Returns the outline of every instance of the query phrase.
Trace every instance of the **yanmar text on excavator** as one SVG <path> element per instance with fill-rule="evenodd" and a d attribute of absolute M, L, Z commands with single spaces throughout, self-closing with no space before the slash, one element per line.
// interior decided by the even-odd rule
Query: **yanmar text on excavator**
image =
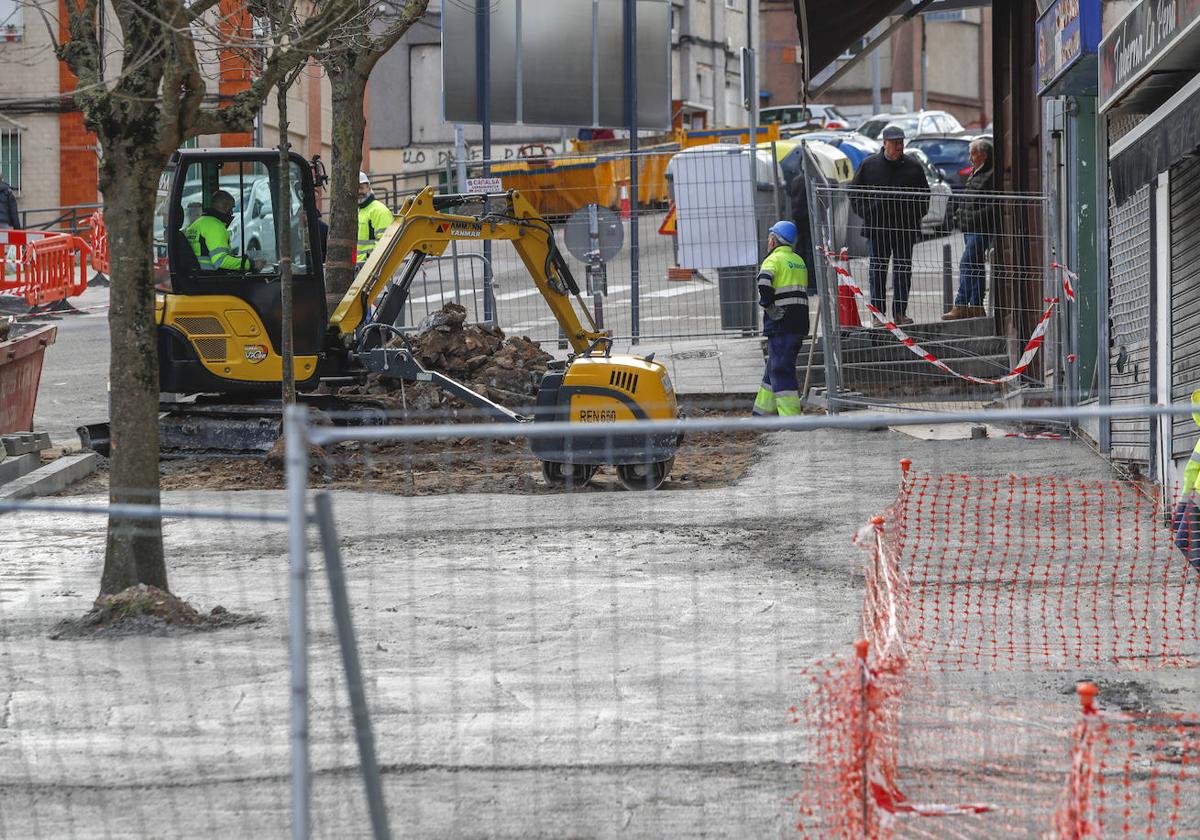
<path fill-rule="evenodd" d="M 298 390 L 310 393 L 319 383 L 364 380 L 370 372 L 400 380 L 431 382 L 495 420 L 510 422 L 568 421 L 581 424 L 580 434 L 530 440 L 548 483 L 581 486 L 603 465 L 613 465 L 622 483 L 630 489 L 654 489 L 668 477 L 679 442 L 678 433 L 616 435 L 603 433 L 604 424 L 620 421 L 675 419 L 679 412 L 666 367 L 652 358 L 613 354 L 611 333 L 598 330 L 548 224 L 518 191 L 484 195 L 437 195 L 431 187 L 407 199 L 336 307 L 328 315 L 322 262 L 312 244 L 319 241 L 313 172 L 301 157 L 292 154 L 290 254 L 293 268 L 294 367 Z M 275 210 L 280 165 L 277 151 L 267 149 L 189 149 L 176 152 L 161 180 L 159 210 L 171 289 L 156 299 L 164 451 L 223 454 L 263 451 L 279 434 L 283 323 Z M 544 374 L 531 414 L 517 414 L 439 372 L 422 367 L 398 324 L 413 281 L 427 258 L 440 256 L 452 240 L 506 240 L 512 244 L 571 346 L 572 354 Z M 325 409 L 347 409 L 333 398 L 309 396 L 305 399 Z M 102 442 L 106 429 L 90 426 L 80 434 Z"/>

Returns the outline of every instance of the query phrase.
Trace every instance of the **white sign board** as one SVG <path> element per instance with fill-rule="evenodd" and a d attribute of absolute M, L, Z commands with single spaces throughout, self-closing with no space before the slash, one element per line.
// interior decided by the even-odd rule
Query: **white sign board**
<path fill-rule="evenodd" d="M 667 166 L 672 180 L 677 213 L 678 264 L 683 268 L 707 269 L 756 265 L 758 261 L 758 244 L 756 236 L 754 193 L 750 184 L 747 148 L 743 146 L 732 148 L 722 144 L 713 144 L 687 150 L 675 155 Z M 760 184 L 772 184 L 770 152 L 758 152 L 756 177 Z"/>
<path fill-rule="evenodd" d="M 490 119 L 493 123 L 578 127 L 619 127 L 627 124 L 624 106 L 624 4 L 615 0 L 488 0 Z M 665 129 L 671 127 L 671 3 L 666 0 L 635 0 L 637 122 L 643 129 Z M 451 0 L 441 3 L 443 121 L 450 123 L 477 123 L 481 117 L 476 106 L 477 16 L 478 0 Z"/>
<path fill-rule="evenodd" d="M 498 193 L 503 191 L 502 179 L 498 177 L 489 177 L 485 178 L 467 178 L 465 183 L 467 193 L 475 194 L 480 193 Z"/>

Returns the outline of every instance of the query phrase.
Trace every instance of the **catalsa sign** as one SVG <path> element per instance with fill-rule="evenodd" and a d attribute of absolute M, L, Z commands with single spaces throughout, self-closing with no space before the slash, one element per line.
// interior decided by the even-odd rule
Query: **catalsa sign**
<path fill-rule="evenodd" d="M 1188 29 L 1200 19 L 1200 0 L 1143 0 L 1109 33 L 1100 46 L 1100 66 L 1099 93 L 1102 109 L 1108 108 L 1154 65 L 1155 61 Z"/>

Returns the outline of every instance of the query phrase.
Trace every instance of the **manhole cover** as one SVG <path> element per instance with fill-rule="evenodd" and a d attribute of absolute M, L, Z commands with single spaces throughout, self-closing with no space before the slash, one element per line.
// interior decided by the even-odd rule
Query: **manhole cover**
<path fill-rule="evenodd" d="M 685 351 L 672 354 L 671 358 L 677 361 L 688 360 L 694 360 L 715 358 L 720 355 L 720 351 L 711 349 L 699 349 L 701 350 Z"/>

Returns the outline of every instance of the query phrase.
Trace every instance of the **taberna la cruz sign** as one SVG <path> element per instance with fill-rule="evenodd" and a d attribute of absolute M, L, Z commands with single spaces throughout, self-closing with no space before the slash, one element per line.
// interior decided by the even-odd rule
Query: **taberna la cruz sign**
<path fill-rule="evenodd" d="M 1119 22 L 1102 42 L 1099 49 L 1099 89 L 1100 109 L 1106 109 L 1115 104 L 1163 57 L 1186 36 L 1193 35 L 1200 20 L 1200 0 L 1143 0 Z"/>
<path fill-rule="evenodd" d="M 1100 0 L 1055 0 L 1038 19 L 1035 29 L 1039 95 L 1093 95 L 1097 92 L 1095 58 L 1100 36 Z"/>

